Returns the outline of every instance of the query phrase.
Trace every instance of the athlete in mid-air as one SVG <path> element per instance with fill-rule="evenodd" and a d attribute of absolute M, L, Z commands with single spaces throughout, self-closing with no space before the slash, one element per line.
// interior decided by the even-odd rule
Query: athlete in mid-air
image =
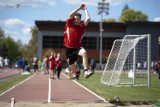
<path fill-rule="evenodd" d="M 90 16 L 88 12 L 87 8 L 85 4 L 81 4 L 79 7 L 72 12 L 71 13 L 69 17 L 66 22 L 66 24 L 64 30 L 64 44 L 66 48 L 66 54 L 68 61 L 69 64 L 71 68 L 71 74 L 75 74 L 76 73 L 78 69 L 76 67 L 75 63 L 78 58 L 78 56 L 82 56 L 83 60 L 84 72 L 84 77 L 86 78 L 90 77 L 93 73 L 89 71 L 88 70 L 88 59 L 86 50 L 82 47 L 82 41 L 81 41 L 83 37 L 84 33 L 84 31 L 90 20 Z M 83 21 L 81 21 L 81 16 L 83 16 L 79 13 L 77 12 L 80 10 L 84 10 L 86 17 L 87 18 Z"/>

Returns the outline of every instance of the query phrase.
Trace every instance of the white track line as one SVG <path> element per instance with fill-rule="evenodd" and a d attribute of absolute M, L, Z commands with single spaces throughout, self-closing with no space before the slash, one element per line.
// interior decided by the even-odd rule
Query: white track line
<path fill-rule="evenodd" d="M 102 100 L 106 103 L 108 103 L 105 99 L 95 93 L 87 88 L 81 84 L 74 80 L 71 81 L 73 81 L 80 86 L 89 92 Z M 68 78 L 69 80 L 69 78 L 66 74 L 62 73 L 62 74 Z"/>
<path fill-rule="evenodd" d="M 51 101 L 51 78 L 49 78 L 48 89 L 48 103 L 52 102 Z"/>
<path fill-rule="evenodd" d="M 26 81 L 33 77 L 33 75 L 30 77 L 29 77 L 23 81 L 19 83 L 7 90 L 0 94 L 0 96 L 1 96 L 13 89 Z"/>

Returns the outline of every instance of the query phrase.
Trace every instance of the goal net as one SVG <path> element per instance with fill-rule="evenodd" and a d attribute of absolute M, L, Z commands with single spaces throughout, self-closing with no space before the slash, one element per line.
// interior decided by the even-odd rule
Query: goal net
<path fill-rule="evenodd" d="M 139 86 L 145 85 L 150 86 L 150 35 L 148 34 L 144 35 L 127 35 L 123 38 L 125 39 L 118 39 L 114 41 L 111 51 L 108 58 L 107 63 L 104 70 L 101 78 L 101 82 L 102 84 L 106 84 L 110 86 L 128 85 Z"/>

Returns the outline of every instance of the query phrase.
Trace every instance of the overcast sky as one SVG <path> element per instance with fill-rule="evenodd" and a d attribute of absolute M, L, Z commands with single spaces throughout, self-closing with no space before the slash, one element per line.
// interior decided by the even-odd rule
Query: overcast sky
<path fill-rule="evenodd" d="M 16 40 L 20 40 L 24 43 L 28 43 L 28 42 L 31 37 L 30 28 L 34 26 L 35 26 L 35 20 L 41 20 L 46 21 L 50 20 L 53 21 L 57 21 L 61 20 L 62 21 L 66 21 L 71 11 L 72 11 L 76 8 L 82 3 L 86 4 L 91 17 L 92 22 L 93 21 L 98 21 L 100 20 L 100 16 L 98 14 L 97 3 L 101 1 L 102 0 L 0 0 L 0 27 L 4 30 L 6 35 L 9 35 Z M 149 21 L 159 21 L 160 23 L 160 0 L 107 0 L 105 1 L 110 3 L 109 9 L 110 8 L 109 12 L 109 16 L 104 14 L 104 18 L 113 18 L 117 20 L 120 17 L 122 10 L 127 3 L 130 9 L 139 10 L 148 15 Z M 83 10 L 79 12 L 83 14 Z M 81 18 L 84 19 L 84 17 Z"/>

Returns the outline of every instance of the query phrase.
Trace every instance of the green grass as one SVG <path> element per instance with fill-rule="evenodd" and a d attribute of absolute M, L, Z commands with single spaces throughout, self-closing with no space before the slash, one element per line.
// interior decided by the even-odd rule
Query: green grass
<path fill-rule="evenodd" d="M 21 74 L 13 76 L 3 79 L 0 80 L 0 94 L 7 90 L 8 89 L 19 83 L 27 78 L 31 76 L 31 74 L 29 75 L 19 75 Z"/>
<path fill-rule="evenodd" d="M 100 83 L 100 79 L 102 75 L 102 73 L 100 73 L 96 72 L 93 76 L 87 79 L 85 79 L 81 74 L 80 80 L 77 81 L 86 87 L 102 97 L 107 101 L 112 103 L 116 103 L 121 104 L 119 105 L 136 104 L 154 104 L 158 106 L 160 106 L 160 102 L 158 101 L 160 98 L 160 80 L 158 79 L 158 75 L 155 74 L 151 76 L 151 86 L 149 89 L 147 86 L 129 87 L 110 87 L 106 85 Z M 120 99 L 120 101 L 118 102 L 115 101 L 114 98 L 116 96 L 118 96 Z"/>

